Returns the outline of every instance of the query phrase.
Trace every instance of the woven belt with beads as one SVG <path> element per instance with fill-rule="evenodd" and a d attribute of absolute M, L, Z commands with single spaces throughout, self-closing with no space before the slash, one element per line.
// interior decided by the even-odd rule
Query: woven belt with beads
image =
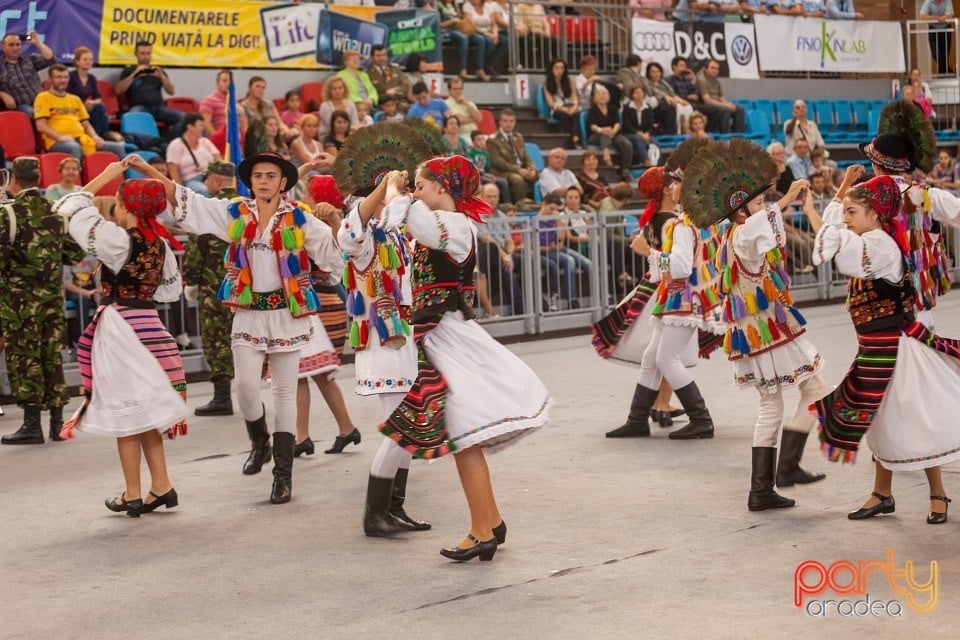
<path fill-rule="evenodd" d="M 283 290 L 279 290 L 264 292 L 252 292 L 252 300 L 249 309 L 258 310 L 270 310 L 283 309 L 287 308 L 286 300 Z"/>

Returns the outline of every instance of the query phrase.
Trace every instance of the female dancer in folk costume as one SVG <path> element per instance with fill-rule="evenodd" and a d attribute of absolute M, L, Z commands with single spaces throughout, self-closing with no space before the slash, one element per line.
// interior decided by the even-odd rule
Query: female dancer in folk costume
<path fill-rule="evenodd" d="M 315 330 L 310 342 L 301 351 L 297 392 L 297 434 L 294 455 L 314 455 L 315 447 L 309 433 L 310 405 L 311 405 L 309 380 L 313 379 L 334 416 L 339 432 L 331 448 L 324 450 L 325 454 L 339 454 L 349 443 L 360 444 L 360 433 L 353 425 L 342 392 L 334 377 L 340 366 L 346 335 L 346 307 L 338 292 L 340 272 L 332 273 L 321 270 L 311 260 L 310 274 L 313 287 L 320 305 L 320 310 L 316 317 L 310 316 Z M 307 185 L 305 202 L 313 214 L 328 224 L 335 238 L 340 223 L 343 200 L 331 176 L 312 176 Z"/>
<path fill-rule="evenodd" d="M 380 123 L 359 130 L 348 139 L 339 153 L 333 169 L 337 184 L 354 196 L 346 218 L 339 227 L 338 242 L 347 259 L 343 279 L 348 288 L 349 342 L 355 352 L 356 394 L 363 396 L 378 396 L 385 419 L 394 411 L 412 387 L 417 375 L 417 349 L 408 320 L 412 297 L 410 283 L 410 253 L 406 237 L 401 229 L 383 229 L 378 225 L 383 208 L 387 184 L 384 177 L 392 170 L 415 170 L 418 163 L 433 156 L 428 145 L 403 124 Z M 368 481 L 363 527 L 367 536 L 385 536 L 405 531 L 430 529 L 430 523 L 412 518 L 403 509 L 412 453 L 390 439 L 384 439 L 373 460 Z"/>
<path fill-rule="evenodd" d="M 850 277 L 847 305 L 858 337 L 859 353 L 840 386 L 814 405 L 820 420 L 822 447 L 832 460 L 852 461 L 864 432 L 876 460 L 874 490 L 863 507 L 847 515 L 851 519 L 863 519 L 896 511 L 892 491 L 892 471 L 924 469 L 930 488 L 929 524 L 946 523 L 949 501 L 943 486 L 940 466 L 960 458 L 960 430 L 954 418 L 960 411 L 960 341 L 937 336 L 916 319 L 916 294 L 911 269 L 914 251 L 910 244 L 911 231 L 901 210 L 900 186 L 889 176 L 880 176 L 852 188 L 843 199 L 842 207 L 827 207 L 822 221 L 811 205 L 804 209 L 817 233 L 813 258 L 816 264 L 833 259 L 838 269 Z"/>
<path fill-rule="evenodd" d="M 419 457 L 433 458 L 453 452 L 471 516 L 470 533 L 458 546 L 441 550 L 443 556 L 463 562 L 477 556 L 490 561 L 507 532 L 495 500 L 484 450 L 495 451 L 548 422 L 549 394 L 537 376 L 520 359 L 487 334 L 473 318 L 473 274 L 476 258 L 476 224 L 481 222 L 480 214 L 490 212 L 490 206 L 475 195 L 480 183 L 480 175 L 469 160 L 461 156 L 431 159 L 418 168 L 413 197 L 404 193 L 408 178 L 404 172 L 393 172 L 387 176 L 386 206 L 379 225 L 385 232 L 406 222 L 408 231 L 415 241 L 411 281 L 413 289 L 412 318 L 418 350 L 418 375 L 414 386 L 380 430 Z"/>
<path fill-rule="evenodd" d="M 78 358 L 86 397 L 82 407 L 63 428 L 63 436 L 71 438 L 73 429 L 116 437 L 126 488 L 118 497 L 105 500 L 106 508 L 135 518 L 163 506 L 169 509 L 178 505 L 178 497 L 168 477 L 161 431 L 171 438 L 186 433 L 186 383 L 177 344 L 161 322 L 154 303 L 178 300 L 183 283 L 171 245 L 182 248 L 155 219 L 168 208 L 163 184 L 153 180 L 127 180 L 118 186 L 115 223 L 105 220 L 93 203 L 93 194 L 123 174 L 125 167 L 119 162 L 111 164 L 82 191 L 67 195 L 55 205 L 59 214 L 70 217 L 69 232 L 103 267 L 100 272 L 103 297 L 100 306 L 78 342 Z M 141 497 L 140 462 L 141 450 L 150 471 L 151 483 L 146 501 Z"/>
<path fill-rule="evenodd" d="M 698 229 L 688 212 L 672 218 L 664 218 L 660 249 L 652 248 L 645 234 L 637 234 L 630 247 L 640 255 L 649 257 L 649 272 L 645 280 L 657 284 L 650 313 L 654 317 L 652 334 L 641 358 L 640 373 L 627 422 L 620 427 L 606 433 L 607 438 L 650 436 L 648 418 L 659 394 L 667 394 L 672 387 L 689 418 L 689 424 L 669 434 L 670 439 L 689 439 L 712 438 L 714 431 L 712 419 L 698 388 L 687 368 L 695 362 L 698 332 L 720 333 L 715 311 L 719 303 L 718 276 L 713 262 L 719 241 L 719 231 L 715 224 Z M 675 153 L 681 152 L 676 166 L 670 174 L 674 197 L 683 184 L 686 164 L 715 143 L 687 141 Z M 666 379 L 669 387 L 665 392 L 660 384 Z"/>
<path fill-rule="evenodd" d="M 176 221 L 191 233 L 212 233 L 231 243 L 226 256 L 227 274 L 218 296 L 223 303 L 235 309 L 232 336 L 238 399 L 253 447 L 242 471 L 247 475 L 258 473 L 271 454 L 270 438 L 267 428 L 265 408 L 260 399 L 260 384 L 264 360 L 269 354 L 276 429 L 273 436 L 274 480 L 269 501 L 278 505 L 291 499 L 296 417 L 296 392 L 300 350 L 308 344 L 317 327 L 308 318 L 320 309 L 309 274 L 310 259 L 322 270 L 333 273 L 343 266 L 329 226 L 310 214 L 302 204 L 287 200 L 283 193 L 298 180 L 296 167 L 272 151 L 248 154 L 237 171 L 253 195 L 230 202 L 206 198 L 165 178 L 137 156 L 129 156 L 123 161 L 135 170 L 163 181 Z"/>
<path fill-rule="evenodd" d="M 781 210 L 809 186 L 806 180 L 796 180 L 778 203 L 764 207 L 764 195 L 778 175 L 776 165 L 763 149 L 743 139 L 734 139 L 707 149 L 688 165 L 680 199 L 686 211 L 694 211 L 696 223 L 709 226 L 729 217 L 733 224 L 726 231 L 716 262 L 722 273 L 722 318 L 729 326 L 722 345 L 734 367 L 734 379 L 739 388 L 755 387 L 762 397 L 753 440 L 751 486 L 747 507 L 752 511 L 791 507 L 796 502 L 774 492 L 777 438 L 784 415 L 783 389 L 798 385 L 802 397 L 796 411 L 783 428 L 779 466 L 776 471 L 776 484 L 781 487 L 816 482 L 825 476 L 806 472 L 799 465 L 806 439 L 815 423 L 806 408 L 825 393 L 819 373 L 823 362 L 816 348 L 803 337 L 805 320 L 792 305 L 788 277 L 784 269 L 784 223 Z"/>

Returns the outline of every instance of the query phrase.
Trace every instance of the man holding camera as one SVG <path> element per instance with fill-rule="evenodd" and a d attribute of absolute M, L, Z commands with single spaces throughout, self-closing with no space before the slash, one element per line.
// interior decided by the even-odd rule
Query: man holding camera
<path fill-rule="evenodd" d="M 51 48 L 42 43 L 37 31 L 22 35 L 11 33 L 6 34 L 3 39 L 3 62 L 0 68 L 0 85 L 3 89 L 0 93 L 0 99 L 6 109 L 22 111 L 32 118 L 34 101 L 41 88 L 41 81 L 38 72 L 54 63 L 55 54 Z M 23 43 L 30 43 L 37 48 L 40 54 L 22 55 Z"/>
<path fill-rule="evenodd" d="M 126 94 L 131 112 L 148 112 L 158 121 L 168 125 L 171 139 L 179 135 L 184 114 L 178 110 L 167 107 L 164 103 L 163 92 L 174 95 L 175 87 L 163 69 L 151 63 L 152 53 L 152 44 L 141 41 L 135 45 L 136 66 L 125 67 L 115 87 L 116 94 Z"/>

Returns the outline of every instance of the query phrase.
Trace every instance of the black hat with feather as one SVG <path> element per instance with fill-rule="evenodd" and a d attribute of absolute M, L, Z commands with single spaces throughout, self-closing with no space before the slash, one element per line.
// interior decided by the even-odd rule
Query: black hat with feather
<path fill-rule="evenodd" d="M 860 149 L 872 163 L 890 172 L 901 173 L 918 169 L 926 172 L 932 170 L 937 153 L 936 137 L 932 126 L 918 106 L 909 101 L 895 101 L 884 106 L 880 114 L 877 135 L 871 142 L 859 145 Z"/>

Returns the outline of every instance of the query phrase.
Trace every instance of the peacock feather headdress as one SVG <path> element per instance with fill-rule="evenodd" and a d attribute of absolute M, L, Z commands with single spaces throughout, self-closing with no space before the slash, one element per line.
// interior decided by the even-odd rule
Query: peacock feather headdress
<path fill-rule="evenodd" d="M 699 228 L 707 227 L 729 217 L 748 202 L 767 190 L 778 176 L 777 166 L 764 149 L 744 139 L 734 138 L 726 142 L 713 144 L 701 149 L 685 168 L 681 194 L 682 208 Z"/>
<path fill-rule="evenodd" d="M 860 149 L 874 163 L 891 172 L 901 173 L 917 168 L 925 172 L 931 171 L 936 161 L 937 151 L 937 140 L 932 126 L 919 107 L 909 101 L 894 101 L 885 105 L 880 114 L 877 135 L 870 143 L 860 145 Z"/>
<path fill-rule="evenodd" d="M 447 154 L 442 135 L 437 125 L 433 123 L 432 118 L 428 121 L 420 118 L 406 118 L 403 123 L 423 138 L 430 148 L 434 156 L 442 156 Z"/>
<path fill-rule="evenodd" d="M 672 177 L 679 180 L 683 179 L 685 171 L 691 160 L 695 157 L 703 150 L 715 144 L 713 140 L 698 138 L 689 138 L 679 145 L 671 152 L 666 161 L 665 166 L 666 173 Z"/>
<path fill-rule="evenodd" d="M 361 128 L 349 136 L 338 153 L 332 169 L 332 173 L 341 192 L 359 196 L 368 196 L 386 173 L 393 170 L 408 171 L 411 177 L 419 164 L 433 157 L 429 144 L 406 124 L 382 122 Z"/>

